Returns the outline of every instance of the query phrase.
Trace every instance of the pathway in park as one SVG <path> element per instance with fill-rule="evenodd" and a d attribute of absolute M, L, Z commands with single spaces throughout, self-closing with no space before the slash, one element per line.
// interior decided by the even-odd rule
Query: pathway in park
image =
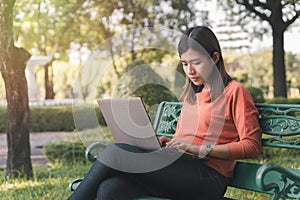
<path fill-rule="evenodd" d="M 43 146 L 50 142 L 58 141 L 68 137 L 76 135 L 73 133 L 75 132 L 44 132 L 40 133 L 31 133 L 30 135 L 31 155 L 31 156 L 33 167 L 39 167 L 47 164 L 47 160 L 45 155 L 43 152 Z M 1 132 L 0 137 L 0 169 L 5 169 L 6 167 L 7 153 L 7 145 L 6 134 Z"/>

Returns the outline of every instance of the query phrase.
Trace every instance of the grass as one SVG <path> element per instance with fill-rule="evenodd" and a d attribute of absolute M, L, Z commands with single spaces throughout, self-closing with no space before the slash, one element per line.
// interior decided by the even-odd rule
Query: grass
<path fill-rule="evenodd" d="M 17 200 L 21 199 L 34 200 L 57 200 L 66 199 L 72 193 L 68 190 L 68 186 L 71 181 L 77 178 L 82 178 L 91 166 L 91 163 L 68 163 L 57 162 L 54 164 L 34 169 L 34 178 L 30 180 L 23 179 L 7 180 L 4 171 L 0 171 L 0 196 L 1 200 Z M 265 163 L 275 163 L 287 167 L 300 169 L 299 156 L 299 150 L 264 148 L 261 157 L 254 162 Z M 225 196 L 237 199 L 244 200 L 271 199 L 270 195 L 263 194 L 232 188 L 229 187 Z"/>
<path fill-rule="evenodd" d="M 80 164 L 68 164 L 56 163 L 55 165 L 38 168 L 34 168 L 34 178 L 29 180 L 23 179 L 23 178 L 12 180 L 6 180 L 4 171 L 0 172 L 1 179 L 0 180 L 0 194 L 1 200 L 18 200 L 22 199 L 31 200 L 58 200 L 66 199 L 71 193 L 68 189 L 68 185 L 73 179 L 83 177 L 86 172 L 87 172 L 91 165 L 90 163 L 84 165 Z"/>

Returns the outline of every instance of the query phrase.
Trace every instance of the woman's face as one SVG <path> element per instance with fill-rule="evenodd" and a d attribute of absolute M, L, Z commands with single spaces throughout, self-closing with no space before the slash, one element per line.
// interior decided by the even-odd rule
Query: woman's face
<path fill-rule="evenodd" d="M 183 64 L 183 68 L 186 75 L 194 85 L 199 86 L 203 84 L 205 84 L 205 79 L 206 81 L 209 77 L 212 71 L 213 67 L 213 60 L 195 50 L 191 49 L 189 49 L 181 55 L 180 59 L 182 64 Z"/>

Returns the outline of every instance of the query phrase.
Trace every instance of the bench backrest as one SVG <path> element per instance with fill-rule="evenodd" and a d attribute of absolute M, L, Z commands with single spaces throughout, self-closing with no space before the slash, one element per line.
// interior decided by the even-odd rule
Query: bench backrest
<path fill-rule="evenodd" d="M 255 104 L 259 112 L 259 122 L 264 134 L 263 133 L 262 144 L 264 146 L 271 147 L 295 149 L 300 149 L 300 105 L 270 104 Z M 158 136 L 167 136 L 172 137 L 176 129 L 177 123 L 182 107 L 182 103 L 178 102 L 161 102 L 159 106 L 153 126 Z M 229 185 L 234 187 L 272 194 L 272 191 L 264 191 L 258 187 L 256 182 L 258 170 L 263 164 L 238 162 L 234 172 L 234 176 Z M 268 174 L 264 179 L 266 181 L 281 180 L 281 174 L 274 172 Z M 292 171 L 297 171 L 299 174 L 299 169 L 289 169 Z"/>
<path fill-rule="evenodd" d="M 260 115 L 259 122 L 265 136 L 262 138 L 263 146 L 276 147 L 281 148 L 300 149 L 300 105 L 290 104 L 255 104 L 258 111 Z M 163 135 L 172 137 L 175 131 L 182 106 L 182 102 L 161 102 L 158 109 L 155 120 L 153 125 L 156 133 L 159 137 Z"/>

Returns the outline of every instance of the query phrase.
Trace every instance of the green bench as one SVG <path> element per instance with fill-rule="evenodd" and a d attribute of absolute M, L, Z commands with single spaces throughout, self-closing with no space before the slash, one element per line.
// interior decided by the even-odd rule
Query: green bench
<path fill-rule="evenodd" d="M 294 168 L 286 168 L 276 164 L 266 163 L 267 164 L 254 163 L 247 160 L 242 160 L 237 163 L 234 173 L 234 176 L 229 185 L 231 187 L 268 194 L 270 195 L 270 199 L 296 199 L 300 200 L 300 169 Z M 300 150 L 300 105 L 276 104 L 255 104 L 260 114 L 260 125 L 263 131 L 262 143 L 264 147 L 280 148 L 295 149 Z M 178 118 L 180 114 L 182 103 L 176 102 L 163 102 L 159 105 L 153 125 L 153 126 L 158 136 L 165 136 L 172 137 L 172 134 L 175 132 Z M 100 149 L 104 149 L 105 145 L 101 143 L 94 143 L 87 148 L 86 153 L 86 158 L 92 162 L 96 159 L 93 152 Z M 78 179 L 69 184 L 69 190 L 74 191 L 82 179 Z M 150 197 L 142 199 L 147 200 L 158 200 L 159 198 Z M 300 157 L 296 158 L 300 161 Z"/>

